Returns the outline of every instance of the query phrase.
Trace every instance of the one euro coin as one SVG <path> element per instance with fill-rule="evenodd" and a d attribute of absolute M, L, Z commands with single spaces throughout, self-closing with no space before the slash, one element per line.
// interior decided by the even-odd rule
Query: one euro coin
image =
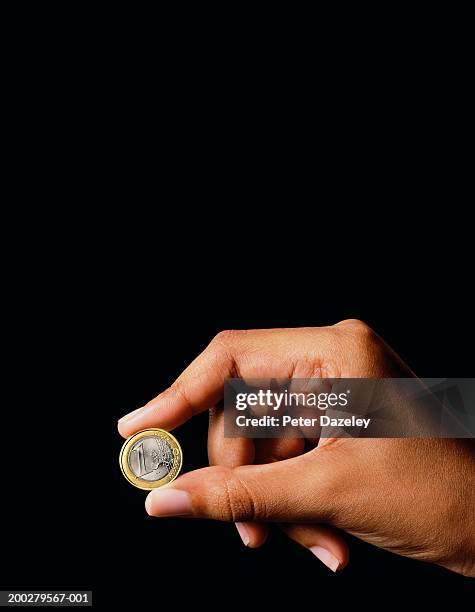
<path fill-rule="evenodd" d="M 149 490 L 168 484 L 176 478 L 181 470 L 183 457 L 181 448 L 175 437 L 167 431 L 157 428 L 151 428 L 137 432 L 126 440 L 121 450 L 120 457 L 120 465 L 123 475 L 129 483 L 140 489 Z"/>

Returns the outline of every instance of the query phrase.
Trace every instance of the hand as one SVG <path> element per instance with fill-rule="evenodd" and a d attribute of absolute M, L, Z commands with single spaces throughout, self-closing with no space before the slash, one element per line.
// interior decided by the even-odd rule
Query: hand
<path fill-rule="evenodd" d="M 469 444 L 453 440 L 375 439 L 368 440 L 338 439 L 321 440 L 317 447 L 304 454 L 302 440 L 259 441 L 223 439 L 221 412 L 213 410 L 209 446 L 211 461 L 221 465 L 185 474 L 170 485 L 154 491 L 146 499 L 149 514 L 160 516 L 177 514 L 237 521 L 249 544 L 258 546 L 266 536 L 264 527 L 246 521 L 278 522 L 291 537 L 311 550 L 333 569 L 342 568 L 347 561 L 348 553 L 341 536 L 326 525 L 345 530 L 369 542 L 400 554 L 433 562 L 468 575 L 474 574 L 474 466 L 474 453 Z M 246 378 L 279 377 L 315 378 L 411 376 L 411 372 L 381 339 L 368 327 L 357 321 L 345 321 L 333 327 L 220 333 L 169 389 L 119 423 L 119 430 L 124 437 L 146 427 L 174 428 L 198 412 L 217 405 L 222 397 L 224 377 L 241 376 Z M 242 465 L 274 460 L 268 465 Z"/>

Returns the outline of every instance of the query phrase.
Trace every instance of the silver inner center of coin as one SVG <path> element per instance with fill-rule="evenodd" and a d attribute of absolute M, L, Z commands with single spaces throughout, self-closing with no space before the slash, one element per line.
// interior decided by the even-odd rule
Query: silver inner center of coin
<path fill-rule="evenodd" d="M 150 436 L 138 440 L 131 448 L 128 455 L 128 465 L 132 472 L 139 478 L 146 481 L 155 481 L 164 478 L 169 472 L 173 466 L 174 458 L 172 447 L 163 439 L 155 436 Z"/>

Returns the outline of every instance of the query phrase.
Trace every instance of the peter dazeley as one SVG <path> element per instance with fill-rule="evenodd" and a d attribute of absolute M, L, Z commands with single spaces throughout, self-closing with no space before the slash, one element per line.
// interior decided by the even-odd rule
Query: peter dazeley
<path fill-rule="evenodd" d="M 363 427 L 365 430 L 369 425 L 372 418 L 360 418 L 353 415 L 351 417 L 341 418 L 330 417 L 327 415 L 322 415 L 313 418 L 299 417 L 293 417 L 286 415 L 279 417 L 267 415 L 259 417 L 247 417 L 243 415 L 236 416 L 236 425 L 239 427 L 277 427 L 282 425 L 284 427 L 288 426 L 293 427 L 316 427 L 318 426 L 325 427 L 329 426 L 334 427 Z"/>

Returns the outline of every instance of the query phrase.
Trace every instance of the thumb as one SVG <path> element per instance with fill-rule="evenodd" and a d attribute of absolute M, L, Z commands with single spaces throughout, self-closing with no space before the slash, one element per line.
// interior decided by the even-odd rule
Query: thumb
<path fill-rule="evenodd" d="M 146 511 L 153 516 L 189 516 L 236 522 L 257 520 L 287 522 L 325 521 L 334 516 L 337 508 L 336 490 L 341 488 L 335 485 L 339 463 L 335 461 L 329 446 L 313 450 L 301 456 L 270 464 L 235 467 L 214 466 L 187 473 L 169 485 L 152 491 L 146 499 Z"/>

